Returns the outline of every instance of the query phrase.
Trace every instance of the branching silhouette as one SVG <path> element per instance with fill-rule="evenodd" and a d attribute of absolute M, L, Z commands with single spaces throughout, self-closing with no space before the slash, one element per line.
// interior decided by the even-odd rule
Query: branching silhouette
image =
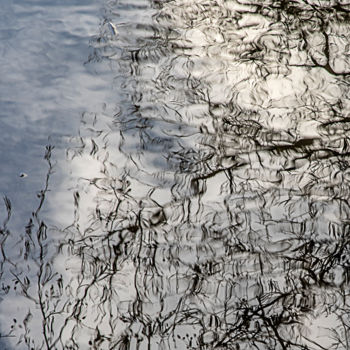
<path fill-rule="evenodd" d="M 1 273 L 10 272 L 19 291 L 32 306 L 25 310 L 22 329 L 16 321 L 6 337 L 16 337 L 30 349 L 301 349 L 349 349 L 350 325 L 349 273 L 350 269 L 349 206 L 349 95 L 348 34 L 349 6 L 341 1 L 237 1 L 201 0 L 196 2 L 155 0 L 136 3 L 107 2 L 100 33 L 91 42 L 94 52 L 86 63 L 108 61 L 115 73 L 116 105 L 113 113 L 83 113 L 80 133 L 66 153 L 72 164 L 82 159 L 98 168 L 92 176 L 82 176 L 72 194 L 74 205 L 74 222 L 63 231 L 58 250 L 53 253 L 47 226 L 39 216 L 49 189 L 48 182 L 52 170 L 50 146 L 46 154 L 49 170 L 46 184 L 39 195 L 40 202 L 20 239 L 22 265 L 7 254 L 6 243 L 10 233 L 7 227 L 11 214 L 11 202 L 5 197 L 6 216 L 1 231 Z M 56 272 L 58 255 L 67 262 L 66 275 Z M 34 319 L 41 320 L 41 338 L 34 336 Z M 2 296 L 14 286 L 2 284 Z M 109 31 L 109 22 L 118 30 Z"/>

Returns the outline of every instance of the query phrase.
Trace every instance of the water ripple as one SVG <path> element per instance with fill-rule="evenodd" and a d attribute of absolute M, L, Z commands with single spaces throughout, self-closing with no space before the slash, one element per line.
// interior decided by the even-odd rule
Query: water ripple
<path fill-rule="evenodd" d="M 67 153 L 80 178 L 74 190 L 74 221 L 62 231 L 66 238 L 60 242 L 58 257 L 48 263 L 39 260 L 39 304 L 43 318 L 44 340 L 47 348 L 86 349 L 348 349 L 349 329 L 349 180 L 349 89 L 348 35 L 349 6 L 343 1 L 254 1 L 177 0 L 173 1 L 107 2 L 100 32 L 91 42 L 93 52 L 87 63 L 108 61 L 115 76 L 116 104 L 104 113 L 84 113 L 80 135 L 74 139 Z M 25 297 L 38 302 L 22 272 L 15 275 Z M 47 241 L 45 227 L 39 225 L 37 243 L 42 252 Z M 30 316 L 25 317 L 23 339 L 34 340 L 27 330 Z M 57 277 L 58 261 L 65 261 L 66 271 Z M 28 237 L 24 254 L 28 260 L 32 243 Z M 53 327 L 57 312 L 61 318 L 57 329 Z M 92 176 L 84 169 L 93 165 Z"/>

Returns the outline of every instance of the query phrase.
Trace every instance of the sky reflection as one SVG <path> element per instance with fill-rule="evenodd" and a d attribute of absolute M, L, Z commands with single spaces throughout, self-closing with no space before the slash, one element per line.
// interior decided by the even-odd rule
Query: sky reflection
<path fill-rule="evenodd" d="M 80 121 L 80 115 L 86 110 L 99 110 L 112 94 L 112 78 L 108 74 L 109 68 L 101 63 L 96 70 L 93 65 L 84 65 L 90 52 L 89 41 L 98 31 L 101 9 L 101 2 L 91 2 L 41 1 L 2 1 L 0 30 L 1 39 L 0 72 L 1 76 L 0 93 L 0 124 L 3 135 L 1 142 L 1 159 L 2 165 L 0 187 L 1 192 L 11 197 L 15 209 L 19 216 L 30 213 L 31 199 L 40 188 L 44 176 L 42 158 L 46 144 L 62 142 L 64 136 L 69 137 L 77 133 Z M 29 176 L 23 180 L 18 177 L 22 171 Z"/>
<path fill-rule="evenodd" d="M 349 322 L 349 195 L 348 77 L 347 42 L 344 26 L 349 16 L 344 4 L 307 2 L 211 1 L 126 1 L 105 1 L 99 21 L 97 6 L 33 3 L 10 3 L 8 12 L 18 17 L 18 24 L 7 33 L 9 47 L 3 56 L 9 64 L 17 58 L 17 65 L 3 72 L 10 88 L 3 86 L 4 126 L 9 125 L 7 149 L 21 153 L 21 170 L 29 176 L 16 178 L 23 188 L 21 192 L 9 181 L 5 198 L 1 236 L 2 258 L 1 330 L 22 348 L 73 349 L 249 349 L 299 350 L 327 348 L 337 350 L 348 348 Z M 17 207 L 25 213 L 27 206 L 34 212 L 9 222 L 10 215 L 18 217 Z M 25 57 L 17 57 L 10 47 L 16 40 Z M 47 145 L 44 159 L 39 160 L 48 135 L 55 149 Z M 21 207 L 17 203 L 34 192 L 36 197 Z M 11 152 L 3 152 L 11 161 Z"/>

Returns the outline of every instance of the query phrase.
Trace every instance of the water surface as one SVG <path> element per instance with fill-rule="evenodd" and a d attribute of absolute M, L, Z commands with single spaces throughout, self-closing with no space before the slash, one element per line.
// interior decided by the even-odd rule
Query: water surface
<path fill-rule="evenodd" d="M 97 30 L 89 37 L 90 47 L 85 64 L 71 70 L 67 77 L 84 68 L 98 76 L 109 88 L 80 83 L 88 91 L 94 90 L 97 102 L 103 92 L 107 97 L 98 108 L 91 104 L 91 94 L 83 90 L 80 95 L 88 102 L 80 119 L 80 127 L 67 146 L 66 159 L 58 152 L 56 165 L 50 147 L 46 150 L 46 166 L 49 170 L 48 184 L 53 176 L 50 171 L 57 171 L 55 186 L 43 187 L 42 200 L 16 246 L 20 250 L 9 259 L 3 258 L 4 285 L 1 329 L 10 348 L 71 349 L 349 349 L 349 342 L 349 151 L 349 72 L 348 42 L 349 5 L 340 1 L 196 1 L 105 1 Z M 5 220 L 3 238 L 15 242 Z M 81 108 L 78 102 L 70 105 L 71 111 Z M 11 314 L 16 314 L 16 321 L 5 322 Z M 106 66 L 112 79 L 106 79 Z"/>

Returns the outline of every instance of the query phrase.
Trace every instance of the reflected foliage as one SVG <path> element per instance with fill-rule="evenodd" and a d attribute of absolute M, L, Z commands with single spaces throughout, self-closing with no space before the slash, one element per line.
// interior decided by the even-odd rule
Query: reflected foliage
<path fill-rule="evenodd" d="M 345 1 L 266 1 L 244 0 L 155 1 L 108 1 L 100 35 L 92 40 L 93 53 L 89 62 L 107 60 L 114 69 L 118 102 L 111 113 L 107 106 L 104 114 L 83 113 L 81 131 L 67 154 L 72 163 L 84 161 L 96 167 L 95 175 L 81 177 L 74 193 L 74 223 L 63 230 L 65 237 L 59 244 L 58 255 L 68 262 L 65 275 L 55 273 L 53 260 L 46 253 L 46 225 L 34 218 L 27 226 L 21 249 L 28 259 L 35 245 L 36 252 L 30 279 L 15 262 L 12 273 L 24 296 L 32 301 L 41 314 L 43 340 L 32 348 L 66 349 L 349 349 L 350 327 L 349 275 L 350 271 L 349 144 L 349 6 Z M 23 323 L 21 341 L 30 344 L 29 311 Z M 10 202 L 5 198 L 8 215 L 2 230 L 3 247 L 7 236 L 6 226 L 11 212 Z M 107 23 L 114 23 L 118 32 L 111 31 Z M 37 281 L 35 288 L 28 287 L 32 280 Z"/>

